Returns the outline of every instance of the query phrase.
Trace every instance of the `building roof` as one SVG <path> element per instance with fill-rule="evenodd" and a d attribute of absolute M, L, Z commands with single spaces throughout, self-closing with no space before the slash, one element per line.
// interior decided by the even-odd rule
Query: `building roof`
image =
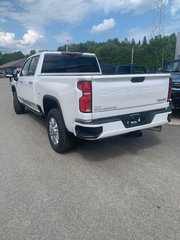
<path fill-rule="evenodd" d="M 26 60 L 26 58 L 18 60 L 15 61 L 12 61 L 2 65 L 0 65 L 0 69 L 11 68 L 21 68 L 24 63 Z"/>

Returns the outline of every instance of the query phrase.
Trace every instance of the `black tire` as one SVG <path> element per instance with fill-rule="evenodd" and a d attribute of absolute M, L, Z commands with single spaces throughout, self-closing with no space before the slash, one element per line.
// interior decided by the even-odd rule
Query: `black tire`
<path fill-rule="evenodd" d="M 20 102 L 18 99 L 16 91 L 13 93 L 13 102 L 14 110 L 16 114 L 23 114 L 25 111 L 25 106 L 21 103 Z"/>
<path fill-rule="evenodd" d="M 58 109 L 54 108 L 49 111 L 47 118 L 47 128 L 49 140 L 52 147 L 56 152 L 61 153 L 65 153 L 71 150 L 74 146 L 74 137 L 66 128 L 62 114 Z"/>

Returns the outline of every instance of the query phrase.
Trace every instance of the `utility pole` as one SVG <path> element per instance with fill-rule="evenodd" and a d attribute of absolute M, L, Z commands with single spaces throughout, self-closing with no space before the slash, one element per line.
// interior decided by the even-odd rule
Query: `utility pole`
<path fill-rule="evenodd" d="M 134 47 L 136 46 L 133 46 L 131 52 L 131 64 L 135 63 L 134 62 Z"/>
<path fill-rule="evenodd" d="M 152 36 L 153 38 L 157 37 L 162 38 L 164 35 L 164 22 L 166 10 L 166 7 L 168 0 L 154 0 L 154 12 L 153 21 Z M 161 57 L 160 55 L 161 61 L 161 67 L 163 67 L 164 63 L 164 49 L 163 42 L 160 50 L 161 52 Z"/>
<path fill-rule="evenodd" d="M 67 38 L 66 43 L 66 52 L 70 51 L 69 50 L 69 42 Z"/>
<path fill-rule="evenodd" d="M 153 22 L 152 37 L 159 36 L 163 36 L 164 34 L 164 24 L 165 14 L 166 10 L 167 0 L 154 0 L 154 11 Z"/>

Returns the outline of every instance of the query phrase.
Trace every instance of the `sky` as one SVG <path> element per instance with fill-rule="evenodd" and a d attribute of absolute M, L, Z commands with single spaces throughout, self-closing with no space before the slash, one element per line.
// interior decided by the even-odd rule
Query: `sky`
<path fill-rule="evenodd" d="M 137 41 L 142 40 L 145 35 L 149 39 L 159 31 L 155 27 L 159 22 L 157 2 L 165 2 L 164 14 L 162 15 L 163 29 L 163 34 L 168 35 L 175 32 L 176 33 L 180 31 L 180 0 L 93 0 L 0 0 L 0 52 L 8 52 L 21 51 L 28 54 L 32 50 L 57 50 L 58 46 L 63 46 L 68 43 L 69 44 L 91 41 L 102 42 L 112 39 L 117 38 L 121 41 L 125 38 L 131 39 L 133 38 Z M 153 29 L 157 30 L 153 33 Z"/>

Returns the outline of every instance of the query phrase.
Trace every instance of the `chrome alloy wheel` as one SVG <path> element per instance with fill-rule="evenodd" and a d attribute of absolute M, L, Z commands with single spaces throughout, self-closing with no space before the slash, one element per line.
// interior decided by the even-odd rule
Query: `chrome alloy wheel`
<path fill-rule="evenodd" d="M 53 117 L 51 117 L 49 121 L 49 134 L 52 141 L 54 145 L 57 145 L 59 142 L 59 131 L 56 119 Z"/>

